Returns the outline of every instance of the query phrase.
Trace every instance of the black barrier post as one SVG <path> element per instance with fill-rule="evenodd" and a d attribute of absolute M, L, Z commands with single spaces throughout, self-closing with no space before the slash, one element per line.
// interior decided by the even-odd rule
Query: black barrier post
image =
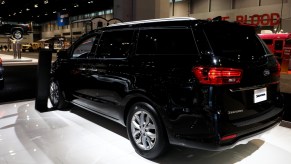
<path fill-rule="evenodd" d="M 52 52 L 53 51 L 49 50 L 42 49 L 39 54 L 38 64 L 37 71 L 37 92 L 35 104 L 35 107 L 38 111 L 43 112 L 48 111 L 47 102 L 49 94 L 49 89 L 50 73 L 52 56 Z"/>

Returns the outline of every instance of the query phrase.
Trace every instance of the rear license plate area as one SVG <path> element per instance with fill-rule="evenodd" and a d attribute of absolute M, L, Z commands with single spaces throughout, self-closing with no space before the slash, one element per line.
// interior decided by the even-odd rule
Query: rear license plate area
<path fill-rule="evenodd" d="M 267 100 L 267 89 L 265 88 L 260 88 L 262 89 L 258 89 L 254 90 L 254 103 L 257 103 Z"/>

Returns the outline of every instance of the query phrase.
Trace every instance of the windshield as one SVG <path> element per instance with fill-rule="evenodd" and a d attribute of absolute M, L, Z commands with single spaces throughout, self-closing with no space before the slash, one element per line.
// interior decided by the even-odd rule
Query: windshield
<path fill-rule="evenodd" d="M 256 34 L 254 27 L 244 26 L 232 23 L 222 22 L 215 22 L 205 25 L 204 31 L 215 55 L 218 56 L 243 60 L 254 60 L 260 58 L 265 55 L 270 53 L 269 51 Z"/>

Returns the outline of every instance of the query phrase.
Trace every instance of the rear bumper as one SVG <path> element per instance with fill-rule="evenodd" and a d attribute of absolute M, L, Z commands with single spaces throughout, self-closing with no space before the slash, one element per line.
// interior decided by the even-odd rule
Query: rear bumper
<path fill-rule="evenodd" d="M 221 151 L 225 150 L 230 149 L 238 145 L 245 144 L 254 139 L 260 139 L 262 134 L 263 134 L 269 131 L 280 124 L 280 122 L 275 122 L 277 123 L 272 124 L 266 128 L 254 133 L 252 133 L 246 136 L 240 138 L 231 144 L 225 145 L 221 145 L 213 143 L 205 143 L 197 142 L 185 139 L 178 139 L 170 140 L 170 143 L 173 145 L 181 146 L 189 148 L 196 148 L 204 150 L 217 151 Z"/>
<path fill-rule="evenodd" d="M 252 122 L 252 124 L 244 125 L 246 124 L 236 125 L 229 123 L 230 124 L 231 124 L 233 130 L 225 134 L 236 134 L 235 138 L 223 141 L 220 141 L 221 136 L 221 132 L 218 132 L 221 130 L 214 129 L 214 133 L 217 132 L 217 133 L 213 135 L 210 134 L 208 135 L 213 137 L 209 138 L 202 138 L 198 139 L 193 136 L 196 139 L 191 139 L 184 137 L 180 137 L 183 135 L 173 135 L 169 136 L 169 142 L 174 145 L 177 145 L 190 148 L 195 148 L 214 151 L 219 151 L 233 148 L 234 147 L 241 144 L 246 144 L 251 140 L 256 139 L 260 139 L 260 136 L 264 133 L 268 131 L 277 126 L 282 121 L 283 109 L 281 108 L 277 108 L 273 110 L 279 110 L 276 115 L 270 116 L 269 114 L 269 118 L 266 118 L 263 120 L 258 119 L 256 123 Z M 230 125 L 226 125 L 224 126 L 228 126 Z M 195 129 L 191 130 L 195 131 Z"/>

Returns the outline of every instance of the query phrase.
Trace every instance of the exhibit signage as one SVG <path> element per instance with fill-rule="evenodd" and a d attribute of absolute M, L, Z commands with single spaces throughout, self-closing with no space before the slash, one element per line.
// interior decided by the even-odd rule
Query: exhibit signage
<path fill-rule="evenodd" d="M 69 14 L 67 13 L 58 13 L 58 14 L 57 18 L 58 26 L 62 26 L 69 25 Z"/>
<path fill-rule="evenodd" d="M 278 13 L 271 13 L 269 14 L 263 14 L 245 15 L 237 15 L 233 18 L 232 18 L 229 16 L 222 16 L 222 20 L 234 20 L 240 23 L 246 23 L 259 26 L 275 26 L 280 24 L 280 14 Z M 208 18 L 211 19 L 213 18 Z"/>
<path fill-rule="evenodd" d="M 258 15 L 260 14 L 255 14 L 251 16 L 244 15 L 240 15 L 236 16 L 236 21 L 239 22 L 243 23 L 247 23 L 249 22 L 250 24 L 264 26 L 272 26 L 279 25 L 280 21 L 280 15 L 277 13 L 272 13 L 270 14 L 266 14 Z"/>

